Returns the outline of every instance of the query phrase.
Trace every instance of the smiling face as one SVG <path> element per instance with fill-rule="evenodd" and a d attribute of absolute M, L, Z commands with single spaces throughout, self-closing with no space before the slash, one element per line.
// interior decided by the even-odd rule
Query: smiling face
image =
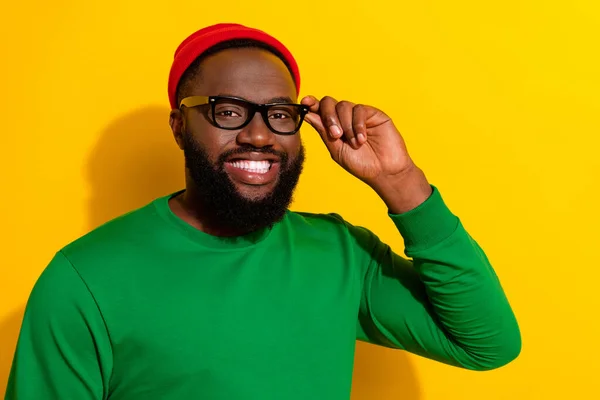
<path fill-rule="evenodd" d="M 188 186 L 193 185 L 203 208 L 208 209 L 219 223 L 235 229 L 252 230 L 273 224 L 285 214 L 301 172 L 304 154 L 299 133 L 291 135 L 279 135 L 270 130 L 258 111 L 242 129 L 228 130 L 217 127 L 230 123 L 232 119 L 243 118 L 244 109 L 233 103 L 221 103 L 215 106 L 215 117 L 210 105 L 182 109 L 182 113 L 175 112 L 171 124 L 176 138 L 185 155 Z M 296 89 L 291 74 L 283 62 L 269 51 L 257 48 L 235 48 L 220 51 L 205 58 L 200 65 L 200 72 L 189 82 L 185 96 L 233 96 L 255 103 L 296 102 Z M 281 124 L 286 115 L 274 110 L 269 119 L 272 125 Z"/>

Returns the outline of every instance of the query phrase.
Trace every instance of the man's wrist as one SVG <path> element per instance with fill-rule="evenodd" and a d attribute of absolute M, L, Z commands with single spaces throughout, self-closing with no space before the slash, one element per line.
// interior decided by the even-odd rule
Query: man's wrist
<path fill-rule="evenodd" d="M 410 211 L 416 208 L 427 200 L 431 195 L 433 190 L 426 178 L 422 170 L 414 165 L 405 172 L 397 176 L 381 178 L 376 182 L 371 185 L 373 189 L 385 203 L 390 214 L 402 214 Z"/>

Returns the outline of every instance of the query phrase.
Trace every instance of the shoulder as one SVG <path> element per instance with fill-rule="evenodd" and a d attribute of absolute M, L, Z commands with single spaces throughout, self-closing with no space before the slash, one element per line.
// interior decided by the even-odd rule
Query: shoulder
<path fill-rule="evenodd" d="M 84 261 L 100 258 L 106 260 L 113 254 L 121 253 L 127 249 L 133 249 L 140 246 L 147 246 L 151 237 L 156 234 L 157 227 L 161 220 L 157 213 L 154 201 L 142 207 L 131 211 L 105 223 L 63 247 L 60 251 L 74 266 L 78 266 Z"/>
<path fill-rule="evenodd" d="M 341 215 L 337 213 L 317 213 L 302 211 L 288 211 L 286 221 L 292 227 L 294 231 L 306 234 L 313 234 L 330 235 L 333 233 L 348 235 L 356 227 L 349 222 Z"/>
<path fill-rule="evenodd" d="M 364 230 L 368 231 L 368 228 L 351 223 L 346 218 L 339 214 L 334 212 L 328 213 L 316 213 L 301 211 L 289 211 L 287 215 L 290 222 L 295 225 L 312 228 L 340 230 L 338 229 L 350 231 L 357 230 Z"/>
<path fill-rule="evenodd" d="M 346 226 L 346 222 L 342 216 L 336 213 L 314 213 L 302 211 L 289 211 L 287 214 L 288 220 L 295 225 L 310 227 L 338 228 Z"/>
<path fill-rule="evenodd" d="M 377 237 L 372 231 L 365 227 L 353 224 L 341 215 L 337 213 L 315 213 L 300 211 L 290 211 L 288 214 L 288 220 L 295 230 L 307 235 L 316 235 L 325 237 L 329 237 L 333 240 L 345 239 L 354 242 L 359 242 L 363 243 L 377 241 Z"/>
<path fill-rule="evenodd" d="M 26 307 L 25 320 L 34 325 L 37 331 L 45 329 L 52 325 L 73 327 L 72 323 L 83 315 L 96 315 L 97 307 L 86 284 L 80 275 L 63 253 L 59 250 L 53 257 L 37 279 L 30 293 Z"/>

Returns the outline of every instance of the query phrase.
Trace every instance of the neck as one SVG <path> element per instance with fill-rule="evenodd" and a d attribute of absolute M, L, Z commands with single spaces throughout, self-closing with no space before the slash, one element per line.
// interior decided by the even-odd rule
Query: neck
<path fill-rule="evenodd" d="M 170 200 L 169 204 L 173 212 L 180 218 L 195 228 L 213 236 L 224 237 L 231 237 L 240 236 L 249 233 L 227 227 L 221 225 L 211 217 L 211 211 L 203 207 L 196 187 L 188 182 L 185 191 Z"/>

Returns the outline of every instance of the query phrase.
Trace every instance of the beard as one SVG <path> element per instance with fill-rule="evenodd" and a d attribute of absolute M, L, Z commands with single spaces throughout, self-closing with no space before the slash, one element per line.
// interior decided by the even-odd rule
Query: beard
<path fill-rule="evenodd" d="M 202 214 L 208 224 L 236 232 L 248 233 L 265 228 L 270 228 L 283 218 L 292 200 L 294 191 L 302 171 L 305 155 L 303 144 L 295 160 L 290 161 L 287 153 L 279 152 L 269 148 L 256 148 L 249 146 L 242 146 L 223 153 L 213 164 L 204 148 L 186 131 L 183 136 L 185 164 L 191 178 L 196 187 L 197 197 Z M 272 191 L 264 197 L 257 199 L 250 199 L 240 194 L 224 169 L 225 162 L 230 156 L 250 152 L 258 152 L 272 154 L 278 156 L 281 164 L 280 171 L 276 184 Z"/>

